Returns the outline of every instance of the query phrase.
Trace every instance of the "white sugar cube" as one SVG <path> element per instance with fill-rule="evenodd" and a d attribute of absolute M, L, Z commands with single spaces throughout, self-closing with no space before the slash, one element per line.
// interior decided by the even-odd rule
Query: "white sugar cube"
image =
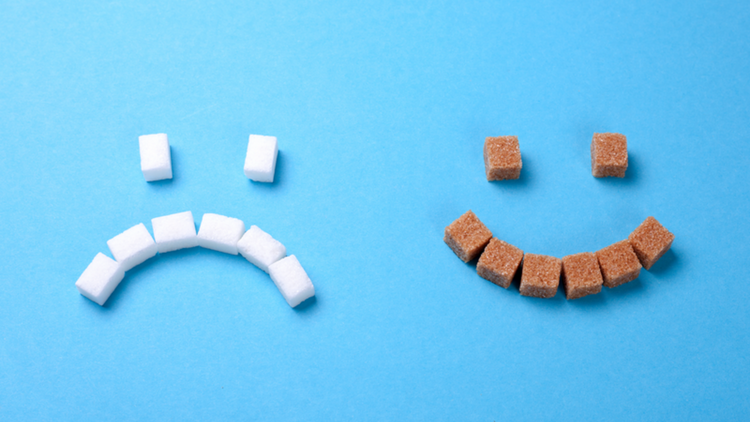
<path fill-rule="evenodd" d="M 278 152 L 277 138 L 272 136 L 250 135 L 244 169 L 245 176 L 257 182 L 273 182 Z"/>
<path fill-rule="evenodd" d="M 127 271 L 156 255 L 158 248 L 144 224 L 141 223 L 110 239 L 107 243 L 113 256 L 120 264 L 123 270 Z"/>
<path fill-rule="evenodd" d="M 108 298 L 124 277 L 124 271 L 119 263 L 99 252 L 77 281 L 75 285 L 80 294 L 100 305 L 104 305 Z"/>
<path fill-rule="evenodd" d="M 310 279 L 295 256 L 291 255 L 274 263 L 269 266 L 269 274 L 277 287 L 287 302 L 291 307 L 295 307 L 305 300 L 315 295 L 314 287 Z"/>
<path fill-rule="evenodd" d="M 202 220 L 198 234 L 198 243 L 201 247 L 214 250 L 225 253 L 234 255 L 238 255 L 237 244 L 245 231 L 245 227 L 244 222 L 238 219 L 215 214 L 208 213 L 203 215 Z"/>
<path fill-rule="evenodd" d="M 165 216 L 152 219 L 152 225 L 154 234 L 154 238 L 160 253 L 164 253 L 198 246 L 198 241 L 193 216 L 191 211 L 179 213 Z"/>
<path fill-rule="evenodd" d="M 141 162 L 141 167 L 144 177 L 147 182 L 168 179 L 172 179 L 171 153 L 167 135 L 165 134 L 140 135 L 139 139 Z"/>
<path fill-rule="evenodd" d="M 268 266 L 278 261 L 286 256 L 286 248 L 277 240 L 256 226 L 254 224 L 243 236 L 238 243 L 237 246 L 239 253 L 249 261 L 264 271 L 268 273 Z"/>

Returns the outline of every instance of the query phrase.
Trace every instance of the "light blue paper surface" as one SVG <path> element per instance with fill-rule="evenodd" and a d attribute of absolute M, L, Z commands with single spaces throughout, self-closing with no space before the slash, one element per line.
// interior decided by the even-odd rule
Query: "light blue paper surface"
<path fill-rule="evenodd" d="M 320 421 L 471 420 L 742 420 L 750 415 L 750 302 L 748 249 L 750 198 L 750 4 L 742 2 L 404 2 L 379 1 L 336 3 L 296 2 L 17 2 L 4 4 L 0 16 L 0 210 L 0 421 L 242 420 Z M 443 244 L 443 228 L 470 208 L 498 237 L 529 252 L 560 256 L 598 249 L 623 239 L 651 214 L 677 236 L 671 252 L 634 282 L 578 301 L 530 299 L 482 279 Z M 317 299 L 291 310 L 267 275 L 240 257 L 199 249 L 161 255 L 129 272 L 104 308 L 80 296 L 73 284 L 109 238 L 140 222 L 185 210 L 234 216 L 268 231 L 298 257 L 316 286 Z M 630 164 L 625 180 L 592 178 L 589 147 L 593 132 L 621 132 L 628 136 Z M 481 147 L 486 136 L 518 135 L 524 164 L 519 181 L 486 182 Z M 138 135 L 167 132 L 172 148 L 174 180 L 146 184 L 139 167 Z M 250 133 L 278 136 L 280 151 L 274 184 L 251 183 L 242 173 Z"/>

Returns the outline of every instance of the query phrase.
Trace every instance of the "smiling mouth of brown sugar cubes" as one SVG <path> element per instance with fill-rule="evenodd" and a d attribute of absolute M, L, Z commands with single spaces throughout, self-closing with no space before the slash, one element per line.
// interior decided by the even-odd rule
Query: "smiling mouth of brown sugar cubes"
<path fill-rule="evenodd" d="M 599 293 L 603 286 L 613 288 L 636 279 L 642 267 L 648 270 L 670 249 L 674 236 L 653 217 L 649 217 L 624 240 L 617 242 L 594 253 L 586 252 L 566 256 L 561 259 L 555 257 L 524 252 L 519 248 L 492 236 L 491 232 L 471 210 L 467 212 L 445 228 L 444 241 L 462 261 L 469 262 L 480 256 L 477 265 L 478 275 L 503 288 L 508 288 L 520 268 L 521 274 L 519 293 L 524 296 L 550 299 L 556 295 L 561 278 L 567 300 L 576 299 Z"/>

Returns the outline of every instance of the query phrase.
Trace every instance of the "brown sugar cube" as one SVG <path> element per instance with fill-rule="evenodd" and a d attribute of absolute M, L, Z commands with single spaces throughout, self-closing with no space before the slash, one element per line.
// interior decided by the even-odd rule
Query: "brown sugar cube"
<path fill-rule="evenodd" d="M 627 141 L 624 135 L 616 133 L 594 133 L 591 146 L 592 173 L 594 177 L 615 177 L 624 178 L 627 169 L 628 163 Z"/>
<path fill-rule="evenodd" d="M 633 280 L 639 276 L 641 265 L 629 241 L 623 240 L 602 249 L 595 253 L 598 260 L 602 275 L 604 280 L 603 285 L 609 288 L 615 287 Z"/>
<path fill-rule="evenodd" d="M 562 277 L 566 294 L 568 300 L 580 298 L 588 295 L 600 293 L 603 281 L 596 255 L 593 253 L 585 252 L 567 256 L 562 259 Z"/>
<path fill-rule="evenodd" d="M 516 247 L 496 238 L 492 238 L 482 254 L 478 262 L 477 269 L 478 275 L 502 287 L 507 289 L 510 285 L 523 257 L 523 251 Z"/>
<path fill-rule="evenodd" d="M 484 146 L 484 159 L 487 181 L 510 179 L 519 179 L 522 166 L 521 155 L 517 136 L 501 136 L 499 137 L 487 137 Z"/>
<path fill-rule="evenodd" d="M 643 267 L 648 270 L 669 250 L 673 241 L 675 236 L 665 228 L 653 217 L 649 216 L 644 222 L 629 235 L 628 239 Z"/>
<path fill-rule="evenodd" d="M 486 227 L 476 216 L 470 209 L 464 214 L 448 226 L 445 229 L 444 241 L 462 261 L 468 262 L 477 257 L 488 243 L 492 237 L 492 233 Z"/>
<path fill-rule="evenodd" d="M 520 290 L 520 295 L 543 298 L 551 298 L 555 296 L 559 283 L 560 278 L 562 261 L 560 259 L 550 256 L 526 253 L 524 257 Z"/>

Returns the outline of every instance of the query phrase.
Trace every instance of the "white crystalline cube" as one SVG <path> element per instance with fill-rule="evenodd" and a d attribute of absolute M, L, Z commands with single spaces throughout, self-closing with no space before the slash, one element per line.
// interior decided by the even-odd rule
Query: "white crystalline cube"
<path fill-rule="evenodd" d="M 198 234 L 198 243 L 201 247 L 214 250 L 225 253 L 234 255 L 238 255 L 237 244 L 245 231 L 245 227 L 244 222 L 238 219 L 209 213 L 203 215 Z"/>
<path fill-rule="evenodd" d="M 268 266 L 278 261 L 286 256 L 286 247 L 270 235 L 254 225 L 243 235 L 238 243 L 237 247 L 240 254 L 263 271 L 268 272 Z"/>
<path fill-rule="evenodd" d="M 147 182 L 173 178 L 172 177 L 171 153 L 167 135 L 165 134 L 153 134 L 147 135 L 139 136 L 139 140 L 141 161 L 141 169 Z"/>
<path fill-rule="evenodd" d="M 198 246 L 198 240 L 192 212 L 189 211 L 165 216 L 152 219 L 152 225 L 154 234 L 154 238 L 160 253 L 164 253 Z"/>
<path fill-rule="evenodd" d="M 244 169 L 245 176 L 257 182 L 273 182 L 278 152 L 277 138 L 272 136 L 250 135 Z"/>
<path fill-rule="evenodd" d="M 144 224 L 141 223 L 110 239 L 107 243 L 113 256 L 120 264 L 123 270 L 127 271 L 156 255 L 158 248 Z"/>
<path fill-rule="evenodd" d="M 269 273 L 273 281 L 287 302 L 291 307 L 295 307 L 305 300 L 315 295 L 314 287 L 310 279 L 295 256 L 291 255 L 274 263 L 269 266 Z"/>
<path fill-rule="evenodd" d="M 108 298 L 124 277 L 124 271 L 119 263 L 99 252 L 77 281 L 75 285 L 80 294 L 100 305 L 104 305 Z"/>

